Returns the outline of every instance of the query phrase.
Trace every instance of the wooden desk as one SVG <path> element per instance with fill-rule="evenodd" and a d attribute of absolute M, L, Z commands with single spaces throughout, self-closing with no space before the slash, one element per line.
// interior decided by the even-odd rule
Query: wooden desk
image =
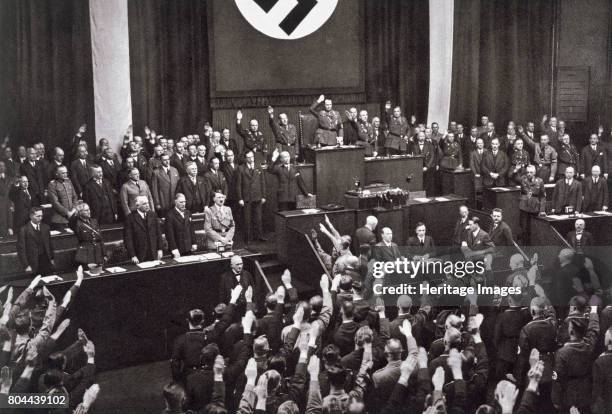
<path fill-rule="evenodd" d="M 185 316 L 189 310 L 200 307 L 208 317 L 218 302 L 218 290 L 222 273 L 229 270 L 229 259 L 224 258 L 197 263 L 179 264 L 167 259 L 167 264 L 144 270 L 132 265 L 121 265 L 128 270 L 123 273 L 102 275 L 93 277 L 87 275 L 74 301 L 64 317 L 72 319 L 70 326 L 60 339 L 57 348 L 61 349 L 75 341 L 77 328 L 82 328 L 96 345 L 96 365 L 101 371 L 169 359 L 175 338 L 187 330 Z M 52 283 L 48 286 L 59 302 L 76 278 L 74 273 L 62 274 L 64 281 Z M 236 251 L 244 258 L 245 268 L 250 271 L 259 283 L 252 261 L 260 256 L 247 251 Z M 27 286 L 29 279 L 10 284 L 21 289 Z"/>
<path fill-rule="evenodd" d="M 289 263 L 288 244 L 288 227 L 295 229 L 304 234 L 310 234 L 310 229 L 316 229 L 319 236 L 319 241 L 321 245 L 327 252 L 331 252 L 331 245 L 328 241 L 328 238 L 319 231 L 319 224 L 324 222 L 325 215 L 327 215 L 334 226 L 341 235 L 353 235 L 355 228 L 355 210 L 349 209 L 334 211 L 329 211 L 319 210 L 317 213 L 307 214 L 300 210 L 278 212 L 276 215 L 276 243 L 278 258 L 281 262 Z"/>
<path fill-rule="evenodd" d="M 482 209 L 489 214 L 493 208 L 501 208 L 503 211 L 503 219 L 509 226 L 513 232 L 513 236 L 520 233 L 520 212 L 519 207 L 520 191 L 520 187 L 517 186 L 513 187 L 505 187 L 483 188 L 482 201 Z"/>
<path fill-rule="evenodd" d="M 427 230 L 427 234 L 433 237 L 434 241 L 437 246 L 450 246 L 452 243 L 452 238 L 455 224 L 459 216 L 459 206 L 466 204 L 466 198 L 454 195 L 448 195 L 441 197 L 428 198 L 429 202 L 422 202 L 415 200 L 409 200 L 407 206 L 403 207 L 404 213 L 404 233 L 405 237 L 415 235 L 415 230 L 417 222 L 422 222 L 426 224 Z"/>
<path fill-rule="evenodd" d="M 475 195 L 473 179 L 473 175 L 470 169 L 458 170 L 443 170 L 440 171 L 442 188 L 442 194 L 454 194 L 466 198 L 468 206 L 475 209 Z"/>
<path fill-rule="evenodd" d="M 275 215 L 278 210 L 277 200 L 278 178 L 267 170 L 265 175 L 266 185 L 266 203 L 264 204 L 262 213 L 263 227 L 264 231 L 271 231 L 275 229 Z M 296 167 L 297 171 L 300 172 L 306 186 L 307 190 L 314 194 L 314 164 L 297 164 Z"/>
<path fill-rule="evenodd" d="M 315 164 L 314 186 L 317 197 L 318 205 L 323 205 L 331 203 L 343 204 L 344 198 L 344 193 L 349 190 L 355 188 L 355 179 L 359 180 L 363 183 L 365 179 L 364 156 L 364 148 L 353 146 L 345 146 L 341 147 L 326 147 L 315 149 L 304 148 L 304 154 L 306 162 Z"/>
<path fill-rule="evenodd" d="M 423 190 L 423 163 L 422 156 L 417 156 L 400 155 L 389 157 L 369 157 L 365 158 L 365 182 L 361 186 L 366 185 L 376 182 L 380 182 L 409 191 L 418 191 Z M 409 181 L 406 180 L 410 177 Z"/>

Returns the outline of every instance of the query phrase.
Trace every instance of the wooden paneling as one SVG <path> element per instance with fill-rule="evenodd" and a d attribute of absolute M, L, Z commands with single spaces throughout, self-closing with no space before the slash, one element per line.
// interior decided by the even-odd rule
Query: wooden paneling
<path fill-rule="evenodd" d="M 588 117 L 588 106 L 590 78 L 590 68 L 579 66 L 566 66 L 557 68 L 556 108 L 556 115 L 565 121 L 586 122 Z"/>

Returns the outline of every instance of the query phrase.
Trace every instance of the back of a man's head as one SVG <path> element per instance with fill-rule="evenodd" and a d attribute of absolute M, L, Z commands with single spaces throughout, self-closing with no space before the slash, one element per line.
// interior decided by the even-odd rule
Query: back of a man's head
<path fill-rule="evenodd" d="M 179 384 L 172 381 L 163 388 L 163 396 L 166 403 L 167 409 L 172 410 L 182 410 L 186 397 L 185 391 L 183 387 Z"/>
<path fill-rule="evenodd" d="M 201 354 L 201 363 L 203 366 L 212 367 L 214 363 L 215 359 L 220 352 L 218 345 L 213 343 L 207 345 L 202 349 Z"/>
<path fill-rule="evenodd" d="M 354 305 L 352 301 L 347 300 L 342 303 L 342 315 L 345 320 L 349 320 L 353 319 L 354 315 Z"/>

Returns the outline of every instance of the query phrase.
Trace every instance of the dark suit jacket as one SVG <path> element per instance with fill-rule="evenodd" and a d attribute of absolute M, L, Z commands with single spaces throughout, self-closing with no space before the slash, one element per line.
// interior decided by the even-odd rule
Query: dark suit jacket
<path fill-rule="evenodd" d="M 505 152 L 500 149 L 495 157 L 491 151 L 486 152 L 483 157 L 481 168 L 483 181 L 483 186 L 504 186 L 506 182 L 506 177 L 509 166 L 509 161 Z M 493 172 L 499 174 L 498 178 L 494 180 L 489 174 Z"/>
<path fill-rule="evenodd" d="M 190 252 L 193 244 L 196 244 L 195 228 L 192 224 L 191 213 L 186 209 L 184 213 L 184 219 L 176 209 L 177 208 L 172 208 L 167 213 L 165 219 L 165 233 L 168 244 L 168 249 L 171 251 L 178 248 L 180 254 L 184 254 Z"/>
<path fill-rule="evenodd" d="M 162 236 L 161 227 L 157 215 L 152 211 L 148 212 L 145 220 L 142 219 L 138 211 L 134 211 L 127 216 L 124 225 L 124 242 L 130 258 L 135 256 L 141 261 L 157 260 L 157 251 L 162 249 Z"/>
<path fill-rule="evenodd" d="M 169 169 L 169 177 L 162 167 L 153 171 L 151 182 L 151 192 L 155 205 L 155 209 L 159 205 L 164 210 L 172 208 L 174 204 L 174 198 L 176 193 L 176 189 L 180 178 L 178 171 L 174 167 L 170 166 Z"/>
<path fill-rule="evenodd" d="M 603 206 L 608 206 L 609 202 L 609 198 L 607 181 L 602 177 L 600 176 L 596 185 L 591 177 L 585 178 L 582 183 L 583 187 L 583 193 L 584 197 L 583 202 L 583 212 L 600 211 Z"/>
<path fill-rule="evenodd" d="M 509 226 L 503 221 L 501 221 L 497 228 L 493 229 L 493 227 L 489 233 L 489 236 L 496 247 L 503 246 L 513 246 L 512 240 L 513 242 L 512 232 Z"/>
<path fill-rule="evenodd" d="M 177 169 L 178 172 L 181 177 L 188 175 L 184 164 L 187 158 L 187 156 L 183 154 L 181 159 L 176 153 L 173 153 L 171 157 L 170 158 L 170 165 Z"/>
<path fill-rule="evenodd" d="M 246 202 L 256 202 L 266 197 L 265 177 L 263 172 L 258 167 L 251 170 L 245 165 L 243 165 L 238 168 L 236 185 L 237 200 L 243 200 Z"/>
<path fill-rule="evenodd" d="M 220 169 L 223 173 L 226 179 L 228 192 L 227 197 L 227 201 L 234 201 L 238 200 L 237 193 L 237 184 L 239 165 L 235 161 L 232 167 L 229 163 L 225 162 L 221 164 Z"/>
<path fill-rule="evenodd" d="M 481 133 L 479 137 L 483 139 L 485 149 L 491 149 L 491 141 L 495 138 L 499 138 L 498 134 L 494 131 L 491 136 L 490 138 L 487 131 Z M 501 141 L 500 143 L 500 151 L 504 150 L 501 146 Z"/>
<path fill-rule="evenodd" d="M 457 134 L 456 140 L 461 144 L 463 159 L 463 166 L 466 167 L 470 164 L 472 151 L 476 151 L 476 143 L 471 141 L 471 137 L 469 133 L 464 133 L 462 140 Z"/>
<path fill-rule="evenodd" d="M 461 246 L 462 241 L 467 241 L 468 233 L 470 232 L 468 224 L 469 220 L 467 218 L 464 224 L 461 223 L 461 218 L 456 223 L 454 228 L 453 239 L 453 245 L 457 246 Z"/>
<path fill-rule="evenodd" d="M 564 207 L 569 205 L 573 206 L 576 212 L 580 212 L 582 207 L 582 184 L 575 179 L 572 180 L 571 186 L 567 186 L 565 179 L 559 179 L 555 185 L 553 195 L 552 207 L 556 213 L 563 213 Z"/>
<path fill-rule="evenodd" d="M 203 212 L 205 206 L 209 205 L 209 199 L 207 187 L 203 177 L 196 176 L 196 185 L 192 184 L 190 177 L 186 176 L 180 179 L 176 190 L 177 193 L 183 193 L 186 198 L 186 207 L 190 212 L 195 213 Z"/>
<path fill-rule="evenodd" d="M 423 167 L 430 169 L 435 166 L 436 160 L 436 151 L 431 143 L 425 141 L 422 152 L 419 145 L 418 142 L 411 144 L 411 151 L 412 155 L 423 155 Z"/>
<path fill-rule="evenodd" d="M 582 166 L 581 174 L 585 174 L 587 176 L 591 174 L 591 170 L 594 165 L 600 166 L 602 177 L 604 173 L 608 173 L 608 163 L 606 149 L 600 144 L 598 144 L 594 152 L 590 145 L 586 145 L 582 150 L 581 155 L 581 168 Z"/>
<path fill-rule="evenodd" d="M 17 249 L 18 255 L 23 268 L 30 266 L 35 273 L 39 265 L 38 260 L 40 255 L 46 254 L 50 261 L 54 258 L 54 254 L 51 243 L 50 232 L 49 226 L 43 223 L 40 224 L 40 232 L 36 232 L 30 222 L 28 222 L 21 227 L 18 234 Z"/>
<path fill-rule="evenodd" d="M 113 166 L 110 165 L 106 159 L 102 159 L 99 163 L 102 169 L 104 179 L 107 179 L 114 189 L 118 190 L 124 182 L 120 182 L 120 178 L 121 166 L 118 160 L 113 160 Z"/>
<path fill-rule="evenodd" d="M 397 244 L 392 242 L 391 246 L 387 247 L 384 242 L 381 241 L 374 246 L 373 251 L 374 257 L 377 261 L 386 262 L 386 261 L 393 262 L 398 258 L 402 256 Z"/>
<path fill-rule="evenodd" d="M 230 270 L 222 275 L 221 280 L 219 287 L 219 303 L 223 303 L 228 304 L 230 300 L 231 296 L 231 290 L 239 283 L 236 281 L 236 277 L 232 270 Z M 255 286 L 254 279 L 250 272 L 243 269 L 241 274 L 240 283 L 243 288 L 241 295 L 238 302 L 244 302 L 244 294 L 248 286 L 252 286 L 255 291 Z"/>
<path fill-rule="evenodd" d="M 33 195 L 35 194 L 38 198 L 38 202 L 41 202 L 43 200 L 45 187 L 44 182 L 44 174 L 41 167 L 40 163 L 36 162 L 33 168 L 29 161 L 27 161 L 20 165 L 20 174 L 24 175 L 28 178 L 29 184 L 29 192 Z"/>
<path fill-rule="evenodd" d="M 12 203 L 9 196 L 11 191 L 14 187 L 13 183 L 14 179 L 5 174 L 4 179 L 0 179 L 0 237 L 7 235 L 9 228 L 16 232 L 19 228 L 13 228 L 13 210 L 11 205 Z"/>
<path fill-rule="evenodd" d="M 89 205 L 91 212 L 91 217 L 95 219 L 100 224 L 111 224 L 115 222 L 115 215 L 118 214 L 118 210 L 116 198 L 111 184 L 108 180 L 103 178 L 101 187 L 92 179 L 88 181 L 83 190 L 83 200 Z"/>
<path fill-rule="evenodd" d="M 277 176 L 278 180 L 277 201 L 280 202 L 295 202 L 298 190 L 305 196 L 308 194 L 305 184 L 301 175 L 292 165 L 289 165 L 289 170 L 282 165 L 276 165 L 273 170 L 272 173 Z"/>
<path fill-rule="evenodd" d="M 585 247 L 594 245 L 594 239 L 591 233 L 587 231 L 583 231 L 582 237 L 580 241 L 577 240 L 576 235 L 576 231 L 572 231 L 568 233 L 567 238 L 568 243 L 572 246 L 575 250 L 580 252 Z"/>
<path fill-rule="evenodd" d="M 76 191 L 77 195 L 81 195 L 84 187 L 91 177 L 90 168 L 92 164 L 89 160 L 86 160 L 86 167 L 83 166 L 80 159 L 77 159 L 72 162 L 70 170 L 71 172 L 71 180 Z"/>
<path fill-rule="evenodd" d="M 436 251 L 433 239 L 431 236 L 425 235 L 423 244 L 422 246 L 417 236 L 410 236 L 406 242 L 406 246 L 408 247 L 408 251 L 411 256 L 422 256 L 428 254 L 431 256 L 435 256 Z"/>
<path fill-rule="evenodd" d="M 211 202 L 214 192 L 220 191 L 227 196 L 228 192 L 227 180 L 219 168 L 216 175 L 210 170 L 204 175 L 204 179 L 206 183 L 207 189 L 211 198 Z"/>
<path fill-rule="evenodd" d="M 16 231 L 29 221 L 29 212 L 31 207 L 40 205 L 39 199 L 37 195 L 28 190 L 30 197 L 26 196 L 25 192 L 18 187 L 13 187 L 10 189 L 9 196 L 10 200 L 13 201 L 14 206 L 13 225 L 13 230 Z"/>
<path fill-rule="evenodd" d="M 469 163 L 472 173 L 476 175 L 476 174 L 481 175 L 482 173 L 482 163 L 484 156 L 485 155 L 487 151 L 485 150 L 484 149 L 482 154 L 480 154 L 476 151 L 478 150 L 474 150 L 470 155 L 470 161 Z"/>
<path fill-rule="evenodd" d="M 368 228 L 363 226 L 356 230 L 354 239 L 355 241 L 355 249 L 354 251 L 356 255 L 359 251 L 359 247 L 364 244 L 369 244 L 367 245 L 373 246 L 376 244 L 377 240 L 375 233 Z"/>
<path fill-rule="evenodd" d="M 6 174 L 10 177 L 15 177 L 18 173 L 20 169 L 20 163 L 13 158 L 10 160 L 6 158 L 2 157 L 4 158 L 0 158 L 5 162 L 6 168 Z"/>
<path fill-rule="evenodd" d="M 474 236 L 472 230 L 468 231 L 467 240 L 467 244 L 470 250 L 475 251 L 481 250 L 485 250 L 491 247 L 495 247 L 488 233 L 481 229 L 480 229 L 476 236 Z"/>

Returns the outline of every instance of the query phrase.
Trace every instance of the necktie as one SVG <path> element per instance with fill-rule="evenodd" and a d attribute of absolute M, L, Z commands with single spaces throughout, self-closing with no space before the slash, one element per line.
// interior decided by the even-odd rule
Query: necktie
<path fill-rule="evenodd" d="M 420 238 L 420 240 L 419 238 L 421 246 L 425 245 L 424 244 L 424 239 Z"/>
<path fill-rule="evenodd" d="M 100 186 L 102 186 L 102 180 L 98 179 L 97 181 L 96 179 L 96 183 Z"/>
<path fill-rule="evenodd" d="M 36 227 L 36 231 L 38 231 L 39 233 L 40 229 L 40 225 L 37 224 Z"/>
<path fill-rule="evenodd" d="M 110 160 L 108 160 L 108 162 L 111 167 L 114 166 L 114 163 L 112 159 Z"/>
<path fill-rule="evenodd" d="M 25 192 L 27 198 L 29 199 L 31 198 L 29 193 L 27 189 L 23 191 Z"/>
<path fill-rule="evenodd" d="M 598 180 L 598 178 L 594 178 L 594 184 L 597 184 Z"/>

